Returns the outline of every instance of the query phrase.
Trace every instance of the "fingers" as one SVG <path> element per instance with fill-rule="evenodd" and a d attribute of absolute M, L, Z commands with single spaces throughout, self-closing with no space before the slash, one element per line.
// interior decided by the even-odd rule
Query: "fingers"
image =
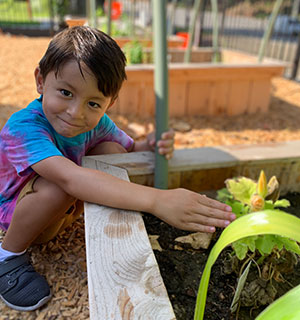
<path fill-rule="evenodd" d="M 200 232 L 205 232 L 212 233 L 216 231 L 215 227 L 225 228 L 237 217 L 232 212 L 231 207 L 225 204 L 215 200 L 209 198 L 204 195 L 197 194 L 197 204 L 194 208 L 194 214 L 191 214 L 186 222 L 189 230 Z"/>
<path fill-rule="evenodd" d="M 173 129 L 169 129 L 168 131 L 162 133 L 161 138 L 163 140 L 174 140 L 175 132 Z"/>
<path fill-rule="evenodd" d="M 169 132 L 167 132 L 163 134 L 162 137 L 167 138 L 165 137 L 169 138 L 165 140 L 160 140 L 157 142 L 158 150 L 159 154 L 164 155 L 169 160 L 171 157 L 172 159 L 174 148 L 174 141 L 172 137 L 173 137 L 173 134 L 169 134 Z"/>
<path fill-rule="evenodd" d="M 207 213 L 208 211 L 210 216 L 214 211 L 214 209 L 217 209 L 217 211 L 220 215 L 220 213 L 228 212 L 228 216 L 227 214 L 228 219 L 233 220 L 235 219 L 235 215 L 233 214 L 232 213 L 232 209 L 230 206 L 216 200 L 212 199 L 200 194 L 198 200 L 199 203 L 207 207 Z"/>

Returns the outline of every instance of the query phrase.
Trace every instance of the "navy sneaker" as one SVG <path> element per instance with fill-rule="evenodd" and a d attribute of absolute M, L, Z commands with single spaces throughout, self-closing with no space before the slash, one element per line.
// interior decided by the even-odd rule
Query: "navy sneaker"
<path fill-rule="evenodd" d="M 51 297 L 51 290 L 45 278 L 35 271 L 30 262 L 30 259 L 27 253 L 24 254 L 10 257 L 0 263 L 0 297 L 4 302 L 7 305 L 13 309 L 21 311 L 31 311 L 36 309 L 48 302 Z"/>

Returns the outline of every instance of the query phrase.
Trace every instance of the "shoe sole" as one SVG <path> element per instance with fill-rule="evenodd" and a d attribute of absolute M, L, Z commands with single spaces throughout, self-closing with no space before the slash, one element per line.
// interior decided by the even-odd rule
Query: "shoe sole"
<path fill-rule="evenodd" d="M 31 311 L 35 310 L 39 308 L 45 304 L 51 299 L 52 295 L 50 292 L 50 295 L 45 297 L 39 301 L 36 305 L 25 307 L 21 306 L 17 306 L 10 303 L 4 299 L 2 295 L 0 295 L 0 297 L 5 304 L 9 307 L 15 310 L 22 311 Z"/>

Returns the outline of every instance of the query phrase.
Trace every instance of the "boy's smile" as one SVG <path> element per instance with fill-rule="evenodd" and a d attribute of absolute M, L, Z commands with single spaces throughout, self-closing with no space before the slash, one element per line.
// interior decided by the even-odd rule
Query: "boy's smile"
<path fill-rule="evenodd" d="M 49 72 L 45 80 L 41 74 L 39 68 L 36 67 L 35 74 L 37 89 L 38 93 L 43 94 L 43 110 L 47 119 L 58 134 L 67 137 L 73 137 L 85 132 L 92 130 L 98 123 L 112 102 L 112 97 L 106 97 L 99 91 L 97 81 L 95 77 L 88 67 L 82 63 L 81 66 L 82 74 L 76 61 L 72 60 L 63 65 L 58 72 L 56 76 L 54 71 Z"/>

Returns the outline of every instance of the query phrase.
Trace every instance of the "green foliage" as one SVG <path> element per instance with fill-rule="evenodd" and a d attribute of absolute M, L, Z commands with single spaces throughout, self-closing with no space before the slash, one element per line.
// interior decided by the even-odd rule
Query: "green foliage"
<path fill-rule="evenodd" d="M 68 13 L 69 7 L 69 0 L 56 0 L 58 1 L 54 1 L 53 4 L 54 14 L 58 16 L 60 22 L 64 21 L 64 18 L 67 13 Z"/>
<path fill-rule="evenodd" d="M 143 47 L 141 43 L 137 40 L 135 40 L 125 44 L 123 50 L 125 54 L 127 61 L 128 64 L 139 64 L 143 63 Z"/>
<path fill-rule="evenodd" d="M 232 195 L 235 200 L 241 202 L 239 203 L 250 205 L 251 201 L 251 196 L 256 192 L 257 184 L 252 180 L 245 177 L 239 177 L 241 178 L 231 179 L 227 180 L 226 184 L 227 186 L 228 192 Z"/>
<path fill-rule="evenodd" d="M 131 22 L 129 18 L 126 14 L 122 14 L 120 18 L 120 21 L 114 22 L 113 20 L 111 23 L 111 37 L 127 37 L 132 35 L 132 29 L 133 27 Z M 100 30 L 106 33 L 107 33 L 107 23 L 103 23 L 103 25 L 101 25 Z M 99 13 L 97 10 L 97 14 L 101 15 L 102 13 L 100 9 L 102 8 L 99 8 Z"/>
<path fill-rule="evenodd" d="M 204 315 L 207 292 L 211 270 L 214 263 L 223 249 L 230 244 L 235 243 L 243 238 L 248 237 L 247 243 L 253 250 L 253 242 L 250 238 L 254 237 L 254 241 L 263 235 L 275 235 L 280 237 L 276 239 L 277 246 L 281 247 L 285 246 L 287 250 L 293 251 L 298 246 L 296 241 L 300 241 L 300 235 L 299 231 L 300 227 L 300 219 L 292 215 L 279 210 L 265 210 L 246 214 L 232 222 L 227 228 L 225 228 L 218 240 L 213 247 L 210 253 L 202 275 L 198 291 L 194 317 L 194 320 L 202 320 Z M 274 319 L 278 320 L 291 319 L 299 319 L 286 317 L 284 313 L 281 313 L 282 317 L 278 317 L 276 313 L 272 313 L 273 317 L 265 318 L 264 319 Z M 299 289 L 297 289 L 298 296 L 297 300 L 291 299 L 290 303 L 295 302 L 299 303 Z M 289 240 L 291 239 L 295 239 L 295 241 Z M 290 244 L 293 248 L 289 248 Z M 279 253 L 277 249 L 276 254 Z"/>
<path fill-rule="evenodd" d="M 100 6 L 98 8 L 97 6 L 96 15 L 98 17 L 104 17 L 105 15 L 103 8 Z"/>
<path fill-rule="evenodd" d="M 272 177 L 267 186 L 265 174 L 262 170 L 258 183 L 246 177 L 242 177 L 225 180 L 226 187 L 218 191 L 217 199 L 231 206 L 233 212 L 236 214 L 237 218 L 259 210 L 275 210 L 279 207 L 288 207 L 290 204 L 288 200 L 284 199 L 278 200 L 279 192 L 279 185 L 276 177 Z M 268 234 L 243 238 L 234 242 L 232 247 L 238 259 L 242 260 L 246 258 L 248 252 L 257 252 L 263 257 L 271 254 L 274 250 L 278 250 L 279 252 L 284 249 L 300 255 L 300 250 L 298 244 L 293 240 L 276 235 L 272 235 Z M 269 196 L 273 199 L 266 200 Z"/>

